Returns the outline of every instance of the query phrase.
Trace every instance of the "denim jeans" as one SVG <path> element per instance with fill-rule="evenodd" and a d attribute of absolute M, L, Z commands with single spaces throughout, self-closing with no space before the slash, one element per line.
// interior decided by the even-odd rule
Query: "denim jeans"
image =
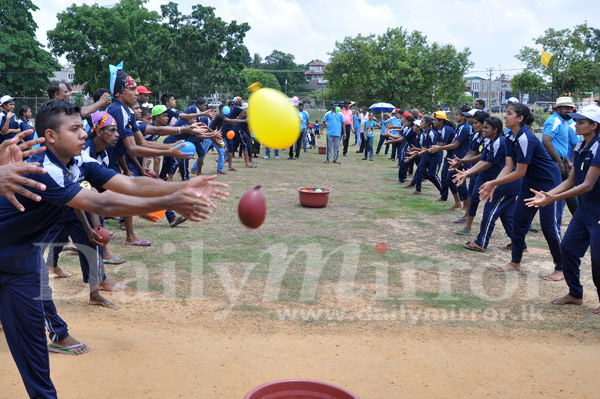
<path fill-rule="evenodd" d="M 271 150 L 269 147 L 265 147 L 265 156 L 269 158 L 270 158 Z M 274 150 L 275 157 L 278 157 L 279 155 L 279 150 L 277 149 Z"/>
<path fill-rule="evenodd" d="M 367 141 L 365 148 L 364 155 L 365 158 L 369 157 L 368 158 L 372 159 L 374 155 L 373 154 L 374 136 L 370 136 L 372 137 L 366 137 L 366 141 Z"/>

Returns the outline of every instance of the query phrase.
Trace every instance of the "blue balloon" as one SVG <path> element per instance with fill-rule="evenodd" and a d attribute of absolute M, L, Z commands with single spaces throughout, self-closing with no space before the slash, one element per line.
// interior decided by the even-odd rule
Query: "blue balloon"
<path fill-rule="evenodd" d="M 223 110 L 224 115 L 229 115 L 230 111 L 231 111 L 229 106 L 225 106 L 224 105 Z"/>
<path fill-rule="evenodd" d="M 184 143 L 177 144 L 175 148 L 179 148 L 182 153 L 188 154 L 187 157 L 189 158 L 193 157 L 196 151 L 196 148 L 194 144 L 190 142 L 186 141 L 182 142 Z"/>

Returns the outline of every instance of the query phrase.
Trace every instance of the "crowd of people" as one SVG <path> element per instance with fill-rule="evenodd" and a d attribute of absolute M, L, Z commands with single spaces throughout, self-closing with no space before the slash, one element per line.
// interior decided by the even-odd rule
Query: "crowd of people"
<path fill-rule="evenodd" d="M 89 351 L 88 346 L 74 338 L 55 307 L 48 281 L 51 274 L 59 278 L 71 277 L 57 262 L 62 251 L 73 248 L 78 252 L 84 282 L 89 284 L 89 305 L 114 306 L 100 291 L 123 291 L 124 287 L 106 276 L 104 264 L 121 264 L 125 261 L 106 246 L 96 228 L 104 224 L 104 218 L 115 217 L 126 232 L 125 245 L 149 247 L 153 241 L 136 235 L 132 215 L 155 220 L 163 215 L 171 228 L 187 221 L 208 220 L 217 200 L 227 199 L 226 185 L 202 174 L 206 154 L 217 153 L 217 176 L 235 172 L 234 160 L 239 152 L 245 168 L 256 168 L 260 145 L 249 130 L 241 96 L 212 109 L 203 97 L 180 113 L 174 95 L 165 92 L 154 107 L 149 103 L 150 89 L 138 85 L 120 66 L 112 67 L 109 88 L 96 90 L 92 105 L 81 108 L 71 103 L 71 90 L 66 82 L 52 82 L 48 89 L 49 100 L 38 111 L 33 125 L 31 108 L 24 106 L 14 113 L 14 98 L 7 95 L 0 98 L 0 195 L 0 318 L 9 347 L 30 397 L 57 397 L 50 377 L 48 351 L 79 356 Z M 518 271 L 526 248 L 525 237 L 538 210 L 542 229 L 556 269 L 546 279 L 550 281 L 566 280 L 570 292 L 554 304 L 581 304 L 580 260 L 591 245 L 593 279 L 600 299 L 600 234 L 596 234 L 600 217 L 600 137 L 600 108 L 593 104 L 577 113 L 570 97 L 558 98 L 554 113 L 544 124 L 541 141 L 531 130 L 534 119 L 528 106 L 512 100 L 508 106 L 503 121 L 487 113 L 481 100 L 474 109 L 463 105 L 450 119 L 446 111 L 435 111 L 430 117 L 414 109 L 395 109 L 378 120 L 367 108 L 352 109 L 352 101 L 333 103 L 321 121 L 311 122 L 302 102 L 296 103 L 301 124 L 298 140 L 289 149 L 289 160 L 296 160 L 325 136 L 325 163 L 341 164 L 340 157 L 349 157 L 353 145 L 363 161 L 371 161 L 382 152 L 398 169 L 398 183 L 419 196 L 426 180 L 439 192 L 439 201 L 454 200 L 449 209 L 465 213 L 454 221 L 464 225 L 455 233 L 470 236 L 480 202 L 484 206 L 478 236 L 464 245 L 467 250 L 486 252 L 498 217 L 510 239 L 511 260 L 497 269 L 501 272 Z M 561 223 L 565 202 L 573 215 L 565 234 L 561 235 Z M 191 153 L 183 151 L 182 141 L 190 142 L 197 159 L 191 166 Z M 271 149 L 266 148 L 264 158 L 271 158 Z M 379 131 L 379 142 L 375 145 L 375 132 Z M 45 329 L 51 342 L 48 346 Z"/>

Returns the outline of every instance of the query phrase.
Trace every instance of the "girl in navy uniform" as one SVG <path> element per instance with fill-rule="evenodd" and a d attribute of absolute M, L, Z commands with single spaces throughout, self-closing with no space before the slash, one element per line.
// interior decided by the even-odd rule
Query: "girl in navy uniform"
<path fill-rule="evenodd" d="M 558 185 L 561 181 L 560 172 L 557 165 L 550 157 L 537 137 L 526 127 L 534 122 L 534 118 L 526 104 L 514 103 L 507 108 L 505 115 L 505 124 L 512 134 L 506 139 L 506 163 L 504 168 L 497 178 L 480 185 L 480 201 L 494 200 L 494 191 L 499 186 L 523 178 L 513 218 L 513 227 L 511 235 L 512 251 L 511 261 L 497 270 L 501 272 L 513 270 L 519 271 L 525 244 L 525 237 L 531 222 L 537 212 L 537 208 L 527 207 L 524 200 L 533 196 L 531 189 L 541 191 L 549 191 Z M 562 262 L 560 248 L 560 236 L 556 223 L 556 205 L 540 208 L 540 217 L 541 227 L 553 258 L 556 272 L 562 274 Z"/>
<path fill-rule="evenodd" d="M 506 139 L 500 119 L 492 117 L 485 119 L 481 133 L 485 140 L 480 159 L 473 167 L 465 171 L 457 171 L 455 179 L 456 184 L 462 184 L 467 177 L 476 176 L 475 187 L 478 191 L 480 186 L 487 181 L 496 179 L 505 166 L 506 160 Z M 516 197 L 520 187 L 521 181 L 517 180 L 501 186 L 496 189 L 493 201 L 485 203 L 484 211 L 479 234 L 476 240 L 465 244 L 465 248 L 476 251 L 484 252 L 487 247 L 498 216 L 500 218 L 507 233 L 510 237 L 512 230 L 512 221 Z M 480 112 L 486 115 L 488 113 Z"/>
<path fill-rule="evenodd" d="M 458 158 L 455 154 L 455 158 L 451 161 L 449 170 L 454 172 L 466 168 L 461 167 L 466 164 L 468 165 L 478 163 L 481 159 L 481 155 L 484 145 L 484 139 L 482 132 L 485 120 L 490 117 L 488 113 L 478 110 L 476 116 L 470 117 L 473 132 L 470 142 L 470 151 L 464 158 Z M 466 226 L 457 230 L 455 234 L 462 235 L 466 235 L 470 234 L 473 221 L 476 214 L 479 203 L 479 187 L 482 182 L 480 178 L 471 177 L 469 180 L 469 186 L 468 190 L 469 196 L 469 206 L 464 216 L 457 219 L 453 223 L 462 223 L 466 222 Z M 463 115 L 469 114 L 469 112 L 463 112 Z M 462 179 L 459 186 L 463 186 Z M 457 182 L 456 175 L 453 181 Z M 502 165 L 504 167 L 504 159 Z M 504 154 L 504 150 L 501 152 Z"/>
<path fill-rule="evenodd" d="M 573 166 L 567 180 L 548 192 L 533 190 L 535 196 L 526 200 L 528 207 L 546 207 L 557 201 L 577 196 L 578 206 L 564 236 L 561 246 L 561 252 L 564 269 L 564 276 L 570 292 L 565 296 L 551 302 L 556 305 L 571 304 L 581 305 L 583 301 L 583 288 L 580 282 L 580 266 L 581 260 L 590 245 L 591 247 L 592 274 L 597 293 L 600 300 L 600 239 L 600 230 L 598 224 L 600 216 L 600 107 L 591 104 L 579 113 L 568 113 L 576 122 L 576 133 L 584 138 L 574 149 Z M 600 307 L 593 312 L 600 316 Z"/>
<path fill-rule="evenodd" d="M 434 114 L 434 128 L 438 130 L 439 134 L 439 142 L 431 147 L 429 150 L 430 153 L 440 153 L 441 165 L 442 169 L 441 180 L 442 189 L 440 192 L 440 196 L 439 201 L 447 201 L 449 188 L 453 195 L 455 203 L 450 209 L 459 209 L 462 205 L 456 186 L 449 177 L 449 162 L 447 161 L 454 157 L 454 148 L 457 148 L 453 145 L 456 135 L 455 125 L 447 119 L 446 113 L 443 111 L 436 111 Z M 446 150 L 446 156 L 442 159 L 443 150 Z"/>
<path fill-rule="evenodd" d="M 421 185 L 424 178 L 427 178 L 435 186 L 438 191 L 441 191 L 441 183 L 439 179 L 439 173 L 440 163 L 439 154 L 435 154 L 429 153 L 428 149 L 439 141 L 439 135 L 437 131 L 432 129 L 433 119 L 429 117 L 423 117 L 421 124 L 421 129 L 425 135 L 422 146 L 417 152 L 420 157 L 420 160 L 410 185 L 415 187 L 413 194 L 417 195 L 421 194 Z"/>

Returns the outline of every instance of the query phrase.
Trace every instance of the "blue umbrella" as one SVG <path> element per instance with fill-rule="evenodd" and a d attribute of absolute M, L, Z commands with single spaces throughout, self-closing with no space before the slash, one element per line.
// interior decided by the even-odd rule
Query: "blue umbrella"
<path fill-rule="evenodd" d="M 394 105 L 387 103 L 382 102 L 380 103 L 376 103 L 370 106 L 369 110 L 376 112 L 388 112 L 392 111 L 396 108 Z"/>

